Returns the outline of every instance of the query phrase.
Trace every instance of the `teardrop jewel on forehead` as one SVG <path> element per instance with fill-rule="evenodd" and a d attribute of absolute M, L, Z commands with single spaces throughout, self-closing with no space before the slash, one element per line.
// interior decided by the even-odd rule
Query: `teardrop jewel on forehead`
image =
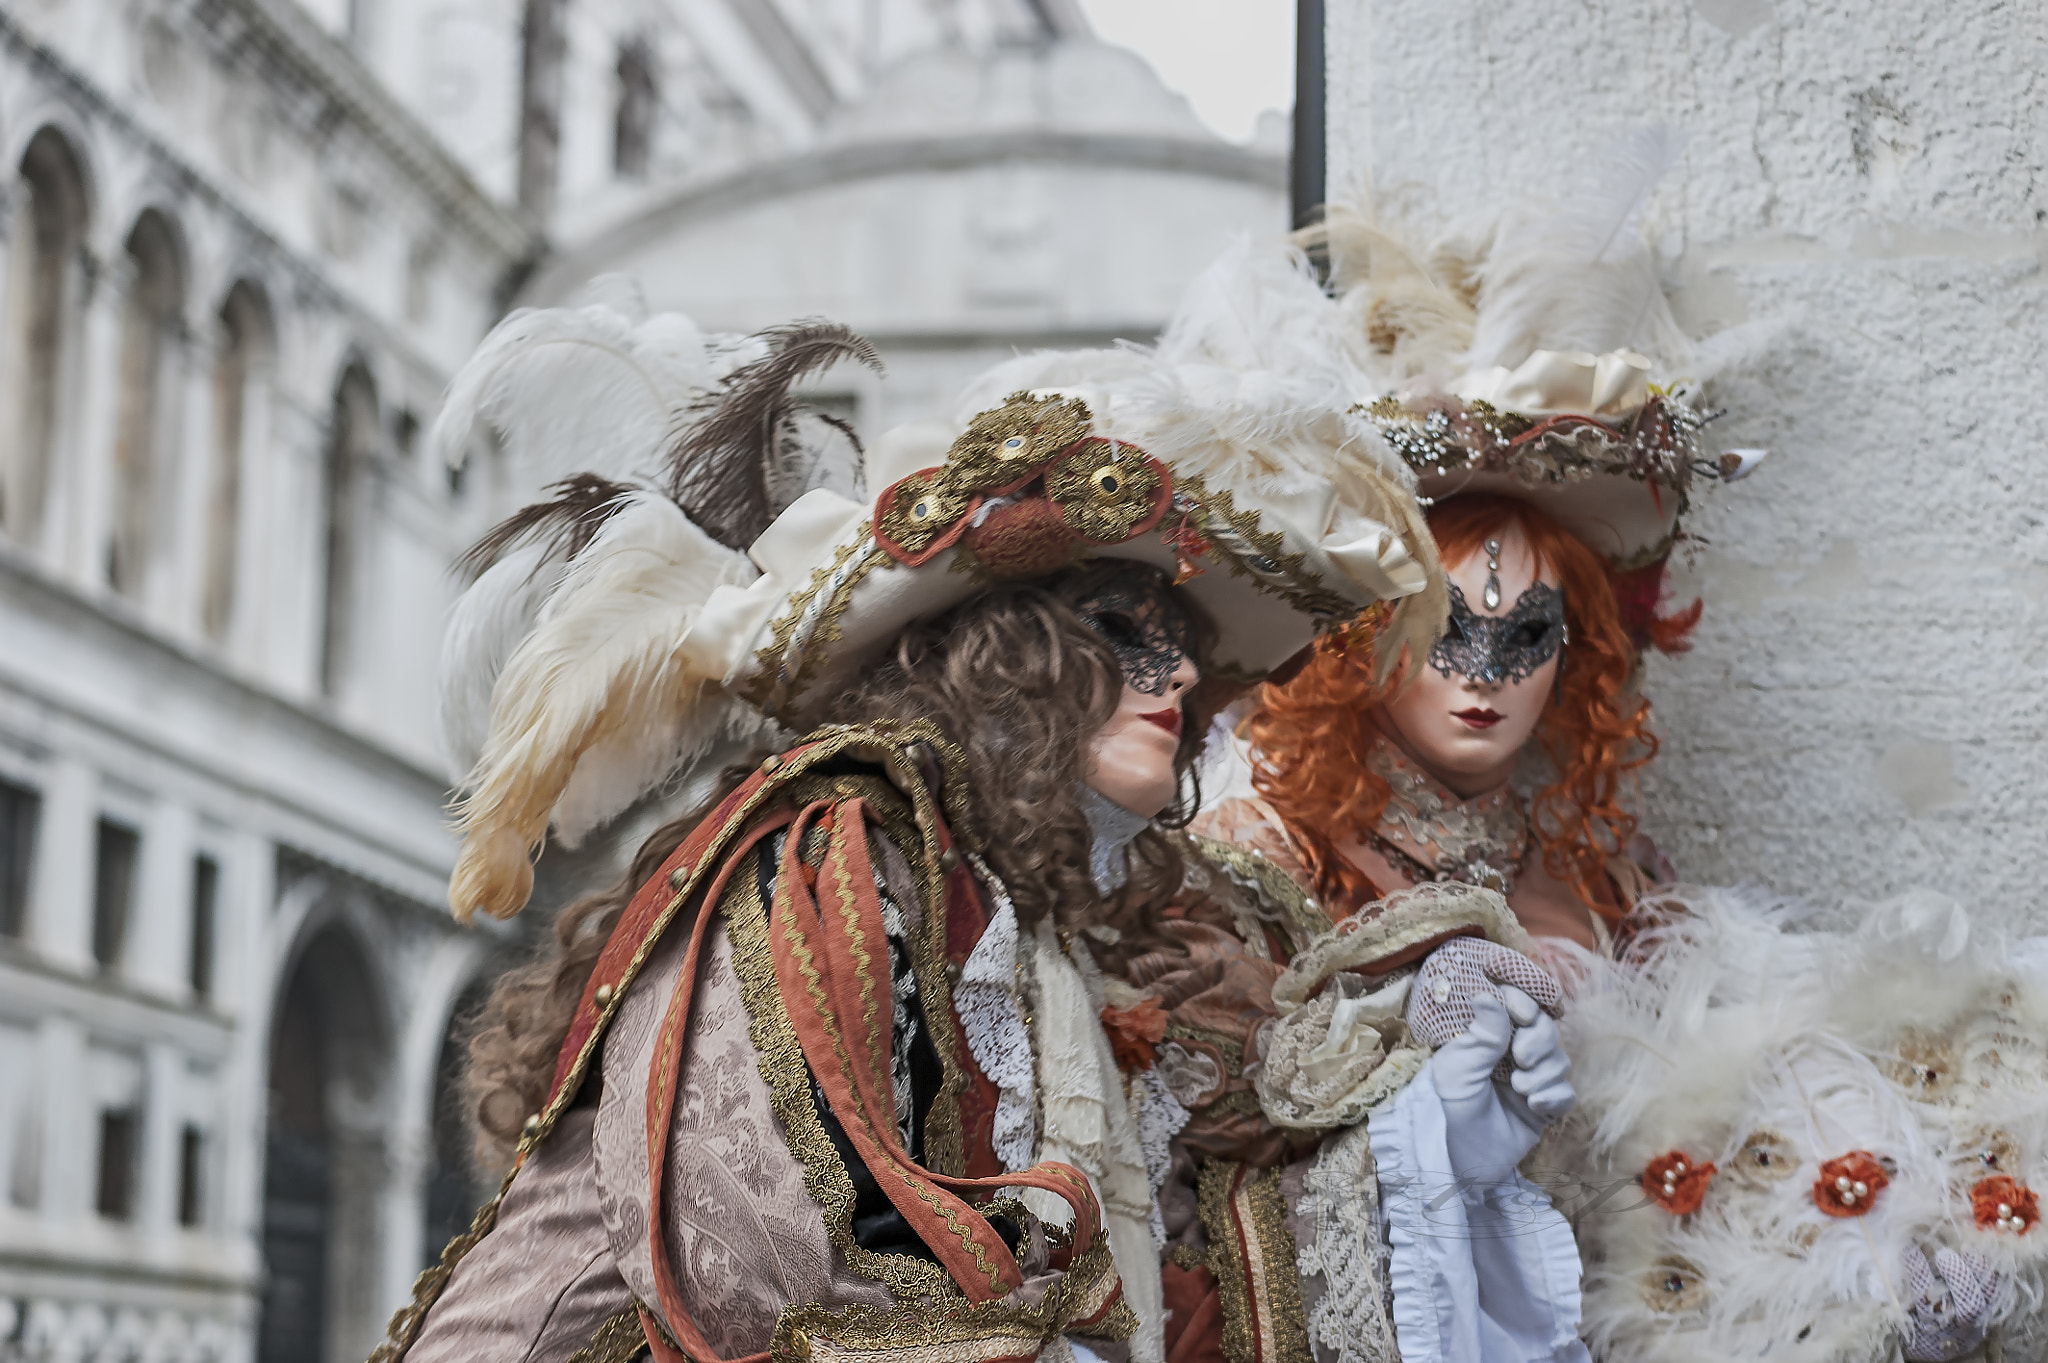
<path fill-rule="evenodd" d="M 1484 544 L 1489 574 L 1483 593 L 1483 603 L 1486 610 L 1493 611 L 1498 609 L 1502 600 L 1499 576 L 1499 564 L 1500 543 L 1499 539 L 1487 539 Z"/>

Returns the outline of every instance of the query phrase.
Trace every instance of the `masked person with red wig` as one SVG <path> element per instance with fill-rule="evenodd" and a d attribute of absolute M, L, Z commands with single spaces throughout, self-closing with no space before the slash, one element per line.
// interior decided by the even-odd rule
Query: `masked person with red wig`
<path fill-rule="evenodd" d="M 1675 332 L 1640 237 L 1609 231 L 1612 249 L 1561 260 L 1570 208 L 1504 219 L 1444 282 L 1425 256 L 1340 209 L 1324 231 L 1345 353 L 1359 375 L 1358 414 L 1415 478 L 1447 582 L 1429 638 L 1393 628 L 1377 608 L 1316 643 L 1287 678 L 1260 687 L 1237 729 L 1248 747 L 1251 789 L 1209 807 L 1192 829 L 1287 877 L 1312 898 L 1310 920 L 1230 918 L 1205 905 L 1178 906 L 1116 962 L 1128 1005 L 1162 1014 L 1143 1080 L 1182 1106 L 1160 1204 L 1170 1239 L 1163 1276 L 1170 1354 L 1178 1363 L 1362 1359 L 1430 1363 L 1582 1359 L 1579 1252 L 1564 1214 L 1517 1166 L 1575 1099 L 1558 1023 L 1564 996 L 1551 965 L 1574 950 L 1609 951 L 1615 928 L 1659 877 L 1632 810 L 1633 776 L 1657 751 L 1639 684 L 1645 647 L 1680 648 L 1698 610 L 1659 614 L 1664 568 L 1697 477 L 1748 471 L 1753 454 L 1709 460 L 1690 393 L 1652 384 L 1657 365 L 1633 347 L 1670 349 Z M 1586 292 L 1609 308 L 1556 305 Z"/>
<path fill-rule="evenodd" d="M 1250 747 L 1250 791 L 1223 801 L 1193 825 L 1284 871 L 1317 902 L 1322 924 L 1181 906 L 1118 966 L 1134 1001 L 1159 1013 L 1145 1081 L 1184 1105 L 1159 1199 L 1170 1242 L 1163 1277 L 1171 1359 L 1493 1363 L 1497 1359 L 1663 1363 L 1759 1358 L 1835 1363 L 2048 1357 L 2048 1249 L 2036 1190 L 2048 1174 L 2048 939 L 2014 940 L 2001 919 L 1926 893 L 1815 917 L 1765 892 L 1676 885 L 1634 823 L 1634 778 L 1656 754 L 1640 659 L 1682 645 L 1700 609 L 1661 610 L 1664 569 L 1698 479 L 1747 474 L 1759 451 L 1706 452 L 1696 375 L 1712 366 L 1672 325 L 1652 254 L 1626 222 L 1649 187 L 1628 173 L 1606 186 L 1596 164 L 1573 197 L 1425 247 L 1398 240 L 1357 211 L 1334 211 L 1323 237 L 1355 362 L 1372 379 L 1362 409 L 1415 475 L 1448 584 L 1440 638 L 1419 644 L 1370 612 L 1315 647 L 1294 677 L 1261 688 L 1239 730 Z M 1670 149 L 1648 146 L 1615 164 L 1664 165 Z"/>
<path fill-rule="evenodd" d="M 1264 374 L 1217 363 L 1245 338 L 1179 325 L 1158 348 L 1077 356 L 1061 383 L 996 387 L 943 431 L 882 441 L 859 465 L 868 496 L 832 490 L 836 428 L 803 418 L 788 388 L 819 365 L 874 353 L 843 328 L 808 323 L 747 339 L 699 337 L 686 321 L 590 309 L 509 317 L 450 394 L 449 439 L 480 414 L 521 440 L 616 456 L 625 467 L 571 477 L 496 529 L 471 556 L 480 575 L 450 622 L 448 730 L 467 760 L 451 901 L 458 915 L 517 913 L 532 892 L 532 855 L 550 833 L 572 840 L 722 752 L 746 754 L 697 808 L 653 832 L 619 885 L 565 909 L 544 955 L 499 983 L 472 1046 L 468 1076 L 486 1156 L 513 1172 L 394 1320 L 379 1360 L 713 1360 L 1099 1358 L 1164 1363 L 1164 1325 L 1143 1107 L 1120 1079 L 1092 947 L 1115 907 L 1143 918 L 1173 898 L 1240 907 L 1250 901 L 1180 832 L 1198 797 L 1189 772 L 1217 704 L 1362 608 L 1422 593 L 1430 575 L 1402 538 L 1418 514 L 1402 483 L 1329 438 L 1330 370 Z M 1321 295 L 1290 263 L 1239 252 L 1209 278 L 1276 326 Z M 1240 400 L 1194 404 L 1178 395 L 1235 373 Z M 1249 395 L 1306 388 L 1323 400 L 1287 408 Z"/>

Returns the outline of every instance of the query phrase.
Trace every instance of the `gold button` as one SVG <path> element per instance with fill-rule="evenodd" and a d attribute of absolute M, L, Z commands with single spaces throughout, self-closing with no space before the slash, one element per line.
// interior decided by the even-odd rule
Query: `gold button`
<path fill-rule="evenodd" d="M 1108 497 L 1115 497 L 1120 491 L 1122 486 L 1121 471 L 1113 465 L 1104 465 L 1096 469 L 1091 476 L 1091 481 L 1101 494 Z"/>
<path fill-rule="evenodd" d="M 601 1009 L 608 1005 L 613 995 L 614 991 L 612 984 L 606 983 L 598 986 L 593 995 L 595 1005 Z"/>
<path fill-rule="evenodd" d="M 811 1339 L 807 1332 L 801 1329 L 792 1330 L 790 1342 L 792 1352 L 799 1357 L 808 1357 L 811 1349 Z"/>

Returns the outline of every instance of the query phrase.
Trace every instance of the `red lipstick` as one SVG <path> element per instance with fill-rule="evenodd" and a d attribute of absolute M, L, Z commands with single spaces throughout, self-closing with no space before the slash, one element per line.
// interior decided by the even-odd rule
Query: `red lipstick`
<path fill-rule="evenodd" d="M 1178 707 L 1142 714 L 1138 717 L 1146 722 L 1156 725 L 1177 737 L 1182 732 L 1183 720 L 1182 712 Z"/>
<path fill-rule="evenodd" d="M 1491 728 L 1501 722 L 1505 717 L 1489 708 L 1475 707 L 1457 712 L 1453 712 L 1453 716 L 1472 727 L 1483 730 Z"/>

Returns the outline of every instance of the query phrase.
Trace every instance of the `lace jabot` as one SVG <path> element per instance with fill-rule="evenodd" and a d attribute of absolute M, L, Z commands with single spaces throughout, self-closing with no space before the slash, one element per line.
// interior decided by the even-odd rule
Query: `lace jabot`
<path fill-rule="evenodd" d="M 1381 851 L 1414 870 L 1419 881 L 1459 881 L 1509 893 L 1529 847 L 1528 818 L 1520 798 L 1507 786 L 1466 801 L 1423 771 L 1390 741 L 1377 743 L 1367 765 L 1389 783 L 1393 795 L 1368 839 Z"/>

